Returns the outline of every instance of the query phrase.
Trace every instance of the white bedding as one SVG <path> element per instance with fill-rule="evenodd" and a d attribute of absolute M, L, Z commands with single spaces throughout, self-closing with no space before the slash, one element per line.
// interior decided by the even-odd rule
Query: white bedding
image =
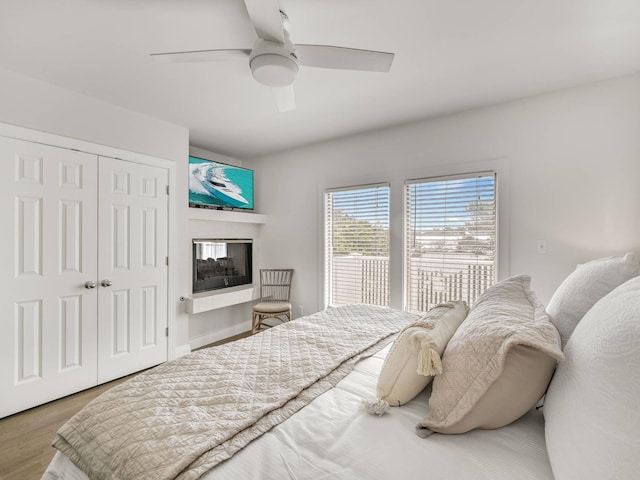
<path fill-rule="evenodd" d="M 323 394 L 292 417 L 254 441 L 232 458 L 216 467 L 202 478 L 206 480 L 243 480 L 364 479 L 402 479 L 509 480 L 553 480 L 544 440 L 544 421 L 541 412 L 533 410 L 516 422 L 504 428 L 488 431 L 477 430 L 460 435 L 434 435 L 423 440 L 414 433 L 414 427 L 425 415 L 428 408 L 428 389 L 404 406 L 390 409 L 383 417 L 369 415 L 362 406 L 362 401 L 375 397 L 377 377 L 389 346 L 373 357 L 360 361 L 352 372 L 334 388 Z M 86 476 L 61 454 L 57 453 L 42 479 L 88 480 Z"/>

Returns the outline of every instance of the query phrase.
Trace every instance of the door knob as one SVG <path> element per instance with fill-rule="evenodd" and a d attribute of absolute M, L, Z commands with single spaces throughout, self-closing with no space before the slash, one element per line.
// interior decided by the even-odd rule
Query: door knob
<path fill-rule="evenodd" d="M 96 288 L 97 285 L 96 282 L 92 281 L 88 281 L 84 283 L 84 287 L 87 289 L 92 289 Z"/>
<path fill-rule="evenodd" d="M 101 285 L 104 287 L 110 287 L 112 285 L 112 281 L 108 279 L 104 279 L 103 281 L 102 279 Z"/>

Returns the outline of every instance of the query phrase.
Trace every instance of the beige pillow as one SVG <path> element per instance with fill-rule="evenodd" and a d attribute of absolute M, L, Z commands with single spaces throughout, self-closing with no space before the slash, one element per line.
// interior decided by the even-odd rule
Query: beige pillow
<path fill-rule="evenodd" d="M 534 406 L 544 393 L 552 376 L 557 360 L 563 359 L 558 332 L 551 322 L 543 307 L 529 287 L 530 276 L 517 276 L 502 281 L 487 290 L 478 300 L 464 322 L 451 339 L 443 356 L 443 373 L 434 380 L 430 402 L 430 411 L 417 427 L 417 433 L 423 437 L 435 432 L 451 434 L 462 433 L 477 428 L 497 428 L 513 422 Z"/>
<path fill-rule="evenodd" d="M 392 406 L 400 406 L 412 399 L 425 388 L 435 375 L 441 373 L 442 367 L 440 357 L 451 337 L 468 314 L 468 306 L 463 300 L 439 305 L 431 309 L 423 318 L 407 327 L 398 335 L 387 356 L 378 379 L 377 388 L 378 399 Z"/>

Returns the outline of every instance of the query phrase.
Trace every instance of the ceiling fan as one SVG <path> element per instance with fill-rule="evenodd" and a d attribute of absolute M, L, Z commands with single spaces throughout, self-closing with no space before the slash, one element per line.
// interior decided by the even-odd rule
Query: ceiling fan
<path fill-rule="evenodd" d="M 382 52 L 325 45 L 292 44 L 286 25 L 288 17 L 278 6 L 277 0 L 244 0 L 250 18 L 258 37 L 251 49 L 218 49 L 160 53 L 154 53 L 150 56 L 158 61 L 169 62 L 204 62 L 248 59 L 252 74 L 255 80 L 264 85 L 274 88 L 278 108 L 281 112 L 295 110 L 295 100 L 293 84 L 300 66 L 305 66 L 338 69 L 380 72 L 389 72 L 395 54 Z"/>

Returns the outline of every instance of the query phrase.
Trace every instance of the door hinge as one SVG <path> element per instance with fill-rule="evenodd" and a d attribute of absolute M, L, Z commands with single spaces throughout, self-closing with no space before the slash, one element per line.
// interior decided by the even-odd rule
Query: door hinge
<path fill-rule="evenodd" d="M 165 257 L 165 263 L 167 267 L 169 264 L 169 257 L 167 257 L 169 256 Z"/>
<path fill-rule="evenodd" d="M 165 336 L 168 337 L 169 335 L 169 329 L 167 326 L 165 329 Z"/>
<path fill-rule="evenodd" d="M 169 195 L 170 191 L 170 186 L 168 185 L 166 185 L 166 194 Z"/>

